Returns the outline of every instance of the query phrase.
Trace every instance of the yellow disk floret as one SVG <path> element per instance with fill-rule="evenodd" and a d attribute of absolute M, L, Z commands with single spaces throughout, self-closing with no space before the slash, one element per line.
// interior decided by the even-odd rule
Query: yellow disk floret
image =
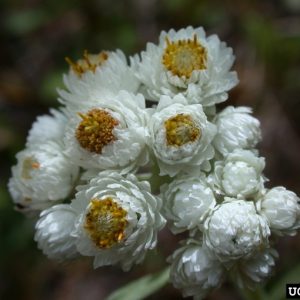
<path fill-rule="evenodd" d="M 107 249 L 120 242 L 124 239 L 125 235 L 125 230 L 128 223 L 126 218 L 127 214 L 127 211 L 117 204 L 111 197 L 108 197 L 104 199 L 98 199 L 96 198 L 91 200 L 90 206 L 85 218 L 85 222 L 84 227 L 87 232 L 89 236 L 96 246 L 102 249 Z"/>
<path fill-rule="evenodd" d="M 89 54 L 87 50 L 85 50 L 83 54 L 83 58 L 75 62 L 73 62 L 70 58 L 66 57 L 66 60 L 70 66 L 73 71 L 80 77 L 86 72 L 89 71 L 95 72 L 95 71 L 97 67 L 102 65 L 108 58 L 108 53 L 104 51 L 103 51 L 98 54 Z"/>
<path fill-rule="evenodd" d="M 165 121 L 164 124 L 166 132 L 166 138 L 168 146 L 181 146 L 188 143 L 193 142 L 201 137 L 201 130 L 195 123 L 191 116 L 186 114 L 179 114 L 172 117 Z"/>
<path fill-rule="evenodd" d="M 32 179 L 31 173 L 35 168 L 35 170 L 40 168 L 40 164 L 32 157 L 28 157 L 24 159 L 22 167 L 22 172 L 21 177 L 24 179 Z"/>
<path fill-rule="evenodd" d="M 171 42 L 167 36 L 166 41 L 167 45 L 164 51 L 162 58 L 162 62 L 166 69 L 172 72 L 172 74 L 181 77 L 190 78 L 193 71 L 206 69 L 207 53 L 206 48 L 202 46 L 198 40 L 195 34 L 193 39 L 189 39 L 174 41 Z"/>
<path fill-rule="evenodd" d="M 82 119 L 76 130 L 75 134 L 76 138 L 81 146 L 88 151 L 96 153 L 101 154 L 103 147 L 107 145 L 116 140 L 116 138 L 113 133 L 113 129 L 119 124 L 119 121 L 112 117 L 110 113 L 104 110 L 100 109 L 93 109 L 85 114 L 79 113 L 79 115 Z"/>

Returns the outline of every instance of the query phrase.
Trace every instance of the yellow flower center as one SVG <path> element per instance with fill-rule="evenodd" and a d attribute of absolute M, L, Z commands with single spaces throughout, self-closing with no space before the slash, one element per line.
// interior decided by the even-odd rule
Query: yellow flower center
<path fill-rule="evenodd" d="M 113 118 L 110 113 L 104 110 L 100 109 L 93 109 L 86 113 L 87 114 L 78 113 L 82 120 L 76 130 L 75 134 L 76 138 L 81 146 L 88 151 L 96 153 L 101 154 L 103 147 L 107 145 L 116 140 L 116 138 L 113 133 L 113 129 L 119 124 L 119 121 Z"/>
<path fill-rule="evenodd" d="M 40 167 L 40 164 L 32 157 L 28 157 L 24 159 L 22 167 L 21 177 L 24 179 L 32 179 L 32 175 L 31 174 L 32 170 L 41 168 Z"/>
<path fill-rule="evenodd" d="M 127 214 L 127 211 L 117 204 L 111 197 L 108 197 L 104 199 L 99 199 L 95 198 L 91 200 L 90 206 L 85 218 L 85 222 L 84 227 L 87 232 L 89 236 L 96 246 L 102 249 L 107 249 L 120 242 L 124 239 L 125 235 L 125 230 L 128 223 L 126 218 Z"/>
<path fill-rule="evenodd" d="M 87 50 L 85 50 L 83 54 L 83 58 L 78 60 L 77 62 L 74 62 L 68 57 L 65 58 L 67 62 L 70 66 L 73 71 L 80 77 L 86 72 L 89 71 L 95 72 L 95 71 L 97 67 L 102 65 L 108 58 L 108 53 L 104 51 L 103 51 L 98 54 L 89 54 Z"/>
<path fill-rule="evenodd" d="M 203 47 L 197 39 L 196 33 L 193 39 L 181 40 L 171 42 L 167 36 L 166 41 L 167 45 L 163 53 L 162 62 L 166 69 L 172 72 L 172 74 L 181 77 L 190 78 L 194 70 L 201 70 L 206 69 L 207 53 L 206 48 Z"/>
<path fill-rule="evenodd" d="M 193 142 L 201 137 L 201 130 L 195 123 L 191 116 L 186 114 L 179 114 L 170 118 L 164 122 L 166 133 L 166 138 L 168 146 L 181 146 L 188 143 Z"/>

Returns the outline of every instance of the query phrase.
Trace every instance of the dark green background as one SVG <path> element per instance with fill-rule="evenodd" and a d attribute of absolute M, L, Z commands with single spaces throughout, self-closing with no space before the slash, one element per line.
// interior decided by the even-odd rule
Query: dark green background
<path fill-rule="evenodd" d="M 240 83 L 230 94 L 230 99 L 226 104 L 251 106 L 262 124 L 263 141 L 259 146 L 262 155 L 266 157 L 267 165 L 265 173 L 270 180 L 268 186 L 283 185 L 300 195 L 300 20 L 300 0 L 256 0 L 217 1 L 211 0 L 134 0 L 118 1 L 24 0 L 1 0 L 0 9 L 0 184 L 0 299 L 30 299 L 99 300 L 122 284 L 149 272 L 157 271 L 165 265 L 164 260 L 177 246 L 178 238 L 171 235 L 166 230 L 160 234 L 159 251 L 148 256 L 146 263 L 125 274 L 117 266 L 93 270 L 89 258 L 65 264 L 59 264 L 50 261 L 37 249 L 33 239 L 33 221 L 14 211 L 7 190 L 7 181 L 10 175 L 10 168 L 15 162 L 15 154 L 23 148 L 28 130 L 37 115 L 48 112 L 49 107 L 58 106 L 56 88 L 62 85 L 62 73 L 67 71 L 68 67 L 64 60 L 65 55 L 75 59 L 80 57 L 84 49 L 95 52 L 120 48 L 129 56 L 143 49 L 147 41 L 157 42 L 159 31 L 189 26 L 204 26 L 209 34 L 216 33 L 234 49 L 236 60 L 234 68 L 239 73 Z M 280 254 L 275 274 L 266 286 L 267 291 L 275 287 L 284 293 L 286 287 L 277 281 L 300 263 L 300 236 L 281 238 L 276 247 Z M 230 283 L 225 282 L 222 288 L 211 294 L 208 299 L 239 299 L 239 294 Z M 169 285 L 148 299 L 181 299 L 181 294 Z"/>

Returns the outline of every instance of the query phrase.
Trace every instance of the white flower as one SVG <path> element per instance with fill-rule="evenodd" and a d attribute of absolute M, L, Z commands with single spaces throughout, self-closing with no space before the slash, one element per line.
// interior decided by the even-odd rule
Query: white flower
<path fill-rule="evenodd" d="M 74 230 L 72 234 L 76 239 L 76 246 L 79 253 L 88 256 L 94 256 L 94 268 L 106 265 L 113 265 L 119 263 L 124 270 L 129 270 L 134 263 L 139 263 L 143 260 L 147 250 L 153 249 L 156 245 L 157 241 L 157 233 L 165 224 L 165 219 L 160 215 L 161 203 L 160 198 L 153 196 L 150 192 L 150 187 L 148 182 L 138 182 L 135 176 L 130 174 L 125 178 L 120 175 L 116 172 L 104 171 L 91 180 L 89 184 L 78 187 L 79 192 L 76 194 L 76 198 L 71 204 L 77 214 L 77 218 Z"/>
<path fill-rule="evenodd" d="M 17 208 L 21 210 L 42 210 L 54 204 L 54 201 L 66 199 L 73 188 L 74 182 L 77 177 L 78 172 L 78 168 L 70 163 L 68 158 L 64 154 L 60 144 L 52 142 L 48 142 L 32 148 L 25 149 L 17 154 L 17 165 L 12 168 L 12 173 L 13 175 L 9 182 L 9 190 Z"/>
<path fill-rule="evenodd" d="M 211 254 L 209 250 L 198 243 L 194 241 L 190 241 L 184 246 L 175 251 L 170 259 L 169 259 L 171 263 L 170 276 L 171 281 L 176 288 L 181 289 L 184 297 L 190 296 L 194 296 L 194 299 L 202 299 L 211 290 L 218 287 L 221 283 L 224 271 L 219 261 Z"/>
<path fill-rule="evenodd" d="M 65 204 L 59 204 L 41 212 L 38 222 L 36 224 L 36 231 L 34 239 L 38 244 L 38 248 L 42 250 L 45 255 L 47 255 L 50 259 L 61 260 L 69 259 L 73 258 L 77 256 L 77 252 L 75 244 L 75 238 L 71 236 L 75 224 L 76 214 L 75 210 L 69 205 Z"/>
<path fill-rule="evenodd" d="M 213 188 L 220 194 L 226 194 L 224 195 L 240 198 L 246 198 L 252 196 L 259 191 L 263 189 L 264 177 L 262 176 L 262 172 L 265 166 L 265 162 L 264 158 L 258 156 L 251 151 L 247 150 L 235 149 L 232 153 L 228 154 L 225 160 L 215 162 L 214 173 L 209 176 L 209 181 Z"/>
<path fill-rule="evenodd" d="M 151 117 L 148 126 L 150 134 L 149 144 L 158 160 L 158 164 L 160 169 L 160 175 L 166 175 L 174 176 L 182 170 L 189 168 L 201 168 L 207 171 L 210 167 L 209 160 L 213 158 L 214 154 L 214 149 L 211 144 L 211 142 L 216 132 L 215 126 L 207 120 L 200 104 L 187 105 L 186 99 L 181 95 L 176 95 L 173 99 L 167 96 L 162 96 L 160 101 L 155 111 Z"/>
<path fill-rule="evenodd" d="M 140 94 L 136 96 L 122 90 L 116 97 L 104 97 L 97 106 L 83 108 L 79 106 L 77 110 L 70 112 L 71 119 L 67 125 L 65 138 L 66 152 L 74 164 L 87 168 L 97 168 L 98 170 L 111 169 L 120 169 L 122 173 L 126 173 L 148 162 L 148 152 L 146 148 L 146 130 L 147 116 L 144 97 Z"/>
<path fill-rule="evenodd" d="M 168 32 L 161 32 L 158 45 L 148 43 L 146 50 L 141 53 L 141 61 L 132 59 L 132 64 L 137 70 L 137 76 L 144 85 L 142 89 L 147 97 L 152 100 L 158 101 L 161 95 L 167 95 L 172 97 L 179 93 L 183 93 L 188 99 L 190 103 L 200 103 L 204 106 L 210 106 L 225 101 L 228 97 L 227 91 L 234 87 L 238 82 L 236 72 L 230 71 L 234 61 L 234 56 L 231 48 L 226 47 L 226 43 L 220 41 L 216 35 L 206 37 L 202 27 L 195 28 L 191 27 L 187 27 L 176 32 L 172 29 Z"/>
<path fill-rule="evenodd" d="M 255 289 L 256 286 L 261 283 L 271 275 L 273 268 L 275 264 L 275 258 L 279 257 L 276 250 L 272 248 L 266 248 L 259 251 L 252 256 L 248 259 L 242 259 L 238 261 L 231 271 L 233 276 L 235 279 L 238 286 L 242 289 L 247 288 L 251 289 Z"/>
<path fill-rule="evenodd" d="M 260 124 L 258 120 L 250 115 L 251 109 L 247 107 L 240 107 L 236 108 L 229 106 L 216 116 L 215 122 L 218 131 L 215 137 L 214 141 L 214 145 L 221 154 L 226 155 L 234 150 L 238 148 L 245 149 L 250 149 L 255 147 L 257 143 L 261 140 Z"/>
<path fill-rule="evenodd" d="M 67 118 L 64 111 L 54 110 L 56 109 L 50 109 L 51 115 L 45 115 L 37 117 L 37 120 L 33 124 L 28 134 L 26 146 L 31 148 L 34 144 L 38 145 L 42 144 L 48 141 L 52 141 L 58 143 L 63 143 L 63 140 Z"/>
<path fill-rule="evenodd" d="M 127 63 L 126 58 L 122 51 L 118 50 L 113 52 L 105 51 L 92 55 L 85 52 L 82 59 L 81 59 L 76 62 L 69 61 L 71 67 L 68 75 L 64 75 L 64 83 L 67 89 L 68 90 L 58 90 L 60 96 L 59 101 L 68 107 L 77 107 L 78 105 L 92 103 L 104 94 L 111 96 L 117 95 L 121 89 L 129 92 L 136 93 L 140 84 L 133 72 Z"/>
<path fill-rule="evenodd" d="M 278 234 L 285 234 L 292 235 L 296 234 L 296 230 L 300 228 L 300 200 L 294 192 L 287 190 L 283 187 L 275 187 L 266 192 L 264 196 L 258 201 L 257 206 L 261 214 L 267 218 L 270 227 L 272 231 Z"/>
<path fill-rule="evenodd" d="M 200 173 L 201 174 L 189 175 L 184 174 L 178 177 L 168 185 L 166 185 L 162 188 L 163 192 L 163 209 L 164 215 L 169 222 L 172 232 L 176 234 L 185 230 L 190 230 L 198 227 L 202 224 L 210 210 L 215 206 L 216 202 L 212 190 L 208 187 L 205 175 Z"/>
<path fill-rule="evenodd" d="M 263 245 L 267 245 L 270 232 L 267 221 L 266 219 L 257 214 L 253 202 L 248 202 L 225 197 L 225 202 L 215 207 L 210 217 L 207 218 L 205 223 L 204 240 L 205 244 L 217 255 L 220 260 L 224 262 L 237 259 L 242 257 L 246 258 L 250 256 Z"/>

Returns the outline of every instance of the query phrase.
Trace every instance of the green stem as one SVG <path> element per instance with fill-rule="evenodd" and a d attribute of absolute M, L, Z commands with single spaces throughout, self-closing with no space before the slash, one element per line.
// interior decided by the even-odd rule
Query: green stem
<path fill-rule="evenodd" d="M 168 283 L 169 277 L 169 266 L 167 268 L 155 274 L 147 275 L 128 284 L 117 290 L 107 297 L 106 300 L 139 300 L 144 299 L 150 295 L 156 292 Z"/>
<path fill-rule="evenodd" d="M 136 177 L 139 179 L 137 180 L 144 181 L 149 181 L 152 176 L 152 174 L 150 173 L 139 173 L 141 174 L 136 174 Z"/>
<path fill-rule="evenodd" d="M 156 160 L 157 159 L 153 159 L 153 163 L 151 171 L 152 175 L 149 179 L 149 182 L 151 186 L 151 190 L 153 194 L 159 194 L 160 192 L 160 187 L 162 184 L 170 182 L 170 177 L 168 176 L 161 176 L 159 175 L 160 171 L 158 164 Z"/>

